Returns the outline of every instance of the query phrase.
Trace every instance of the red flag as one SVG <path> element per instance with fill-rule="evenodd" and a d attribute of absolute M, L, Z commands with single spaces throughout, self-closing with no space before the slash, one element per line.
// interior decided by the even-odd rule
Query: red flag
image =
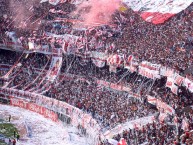
<path fill-rule="evenodd" d="M 127 143 L 125 139 L 123 138 L 121 138 L 118 144 L 119 145 L 127 145 Z"/>

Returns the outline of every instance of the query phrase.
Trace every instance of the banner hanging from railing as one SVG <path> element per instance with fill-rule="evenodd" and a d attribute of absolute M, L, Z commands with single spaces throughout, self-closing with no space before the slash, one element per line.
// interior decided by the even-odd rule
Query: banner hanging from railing
<path fill-rule="evenodd" d="M 117 125 L 117 126 L 112 129 L 105 132 L 104 135 L 107 138 L 111 138 L 118 134 L 119 134 L 126 130 L 133 129 L 140 129 L 145 125 L 151 123 L 153 123 L 155 120 L 155 115 L 150 115 L 152 116 L 145 117 L 130 121 L 126 122 L 127 123 Z"/>
<path fill-rule="evenodd" d="M 10 105 L 15 106 L 26 109 L 27 110 L 29 110 L 37 113 L 42 115 L 46 118 L 48 118 L 55 122 L 59 121 L 58 120 L 57 114 L 50 110 L 38 105 L 34 103 L 31 103 L 23 99 L 14 97 L 10 97 Z"/>
<path fill-rule="evenodd" d="M 160 79 L 159 71 L 161 66 L 161 65 L 156 64 L 152 64 L 152 63 L 146 61 L 142 61 L 139 66 L 138 73 L 141 75 L 151 79 L 156 79 L 156 78 Z"/>

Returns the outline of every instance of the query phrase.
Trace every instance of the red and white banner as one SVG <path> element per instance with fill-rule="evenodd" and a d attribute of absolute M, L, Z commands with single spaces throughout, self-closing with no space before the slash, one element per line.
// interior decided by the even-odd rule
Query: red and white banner
<path fill-rule="evenodd" d="M 83 46 L 81 45 L 85 46 L 82 44 L 84 44 L 86 43 L 82 40 L 84 40 L 82 37 L 82 39 L 78 36 L 67 34 L 62 35 L 58 35 L 51 33 L 47 32 L 46 31 L 45 36 L 50 37 L 54 39 L 59 43 L 57 44 L 60 44 L 64 53 L 74 53 L 81 47 Z"/>
<path fill-rule="evenodd" d="M 178 91 L 178 86 L 182 86 L 181 85 L 184 80 L 184 78 L 178 74 L 176 72 L 175 75 L 172 77 L 167 77 L 166 87 L 170 88 L 173 93 L 177 95 Z"/>
<path fill-rule="evenodd" d="M 108 66 L 109 64 L 109 71 L 111 72 L 115 72 L 116 74 L 117 68 L 118 67 L 124 66 L 123 65 L 124 61 L 124 57 L 120 55 L 116 54 L 108 56 L 107 61 Z"/>
<path fill-rule="evenodd" d="M 127 143 L 125 139 L 123 138 L 122 137 L 117 145 L 127 145 Z"/>
<path fill-rule="evenodd" d="M 154 77 L 152 73 L 147 69 L 139 66 L 138 73 L 141 75 L 151 79 L 154 79 Z"/>
<path fill-rule="evenodd" d="M 36 112 L 43 115 L 44 117 L 52 119 L 53 121 L 57 119 L 55 115 L 56 115 L 53 111 L 60 113 L 63 113 L 67 115 L 71 118 L 73 124 L 71 125 L 77 126 L 81 124 L 87 131 L 90 135 L 96 133 L 96 134 L 92 136 L 95 136 L 100 129 L 100 127 L 95 119 L 93 119 L 91 115 L 85 113 L 81 110 L 62 101 L 58 101 L 58 100 L 46 97 L 42 95 L 37 94 L 21 90 L 18 90 L 10 88 L 0 88 L 0 92 L 10 96 L 14 96 L 15 97 L 10 97 L 11 101 L 11 105 L 17 106 L 22 108 L 30 110 L 34 112 Z M 34 103 L 30 103 L 30 101 L 36 102 L 36 104 Z M 21 98 L 17 98 L 17 96 L 19 97 Z M 21 99 L 24 98 L 26 99 Z"/>
<path fill-rule="evenodd" d="M 13 97 L 10 97 L 10 105 L 16 106 L 22 108 L 35 112 L 42 115 L 46 118 L 48 118 L 55 122 L 57 122 L 58 118 L 57 114 L 50 110 L 48 110 L 48 109 L 33 103 L 30 103 L 22 99 L 17 98 Z"/>
<path fill-rule="evenodd" d="M 157 98 L 153 97 L 149 95 L 147 95 L 147 99 L 150 104 L 156 105 L 157 102 Z"/>
<path fill-rule="evenodd" d="M 156 105 L 158 109 L 163 109 L 164 111 L 165 112 L 171 114 L 175 114 L 175 110 L 170 106 L 164 102 L 160 101 L 162 100 L 157 99 L 157 104 Z"/>
<path fill-rule="evenodd" d="M 179 86 L 181 86 L 185 78 L 176 73 L 175 74 L 174 83 L 178 85 Z"/>
<path fill-rule="evenodd" d="M 124 68 L 128 69 L 130 72 L 136 72 L 137 71 L 138 61 L 133 55 L 130 55 L 125 61 Z"/>
<path fill-rule="evenodd" d="M 167 77 L 166 87 L 171 88 L 172 88 L 172 87 L 174 83 L 174 79 L 170 77 Z"/>
<path fill-rule="evenodd" d="M 52 57 L 52 59 L 49 71 L 48 72 L 46 78 L 47 76 L 47 79 L 53 82 L 55 80 L 59 73 L 62 65 L 62 57 Z"/>
<path fill-rule="evenodd" d="M 183 85 L 186 86 L 187 89 L 191 92 L 193 92 L 193 82 L 191 81 L 187 78 L 185 78 L 183 82 Z"/>
<path fill-rule="evenodd" d="M 107 82 L 102 80 L 97 80 L 97 84 L 100 85 L 102 85 L 109 88 L 119 91 L 125 91 L 129 93 L 130 93 L 131 90 L 132 89 L 126 86 L 119 85 L 114 83 Z"/>
<path fill-rule="evenodd" d="M 139 66 L 138 72 L 139 74 L 148 78 L 153 79 L 158 78 L 159 80 L 160 76 L 157 72 L 158 71 L 153 70 L 150 70 L 150 69 Z"/>
<path fill-rule="evenodd" d="M 120 55 L 116 54 L 112 55 L 110 55 L 107 59 L 107 64 L 112 65 L 114 65 L 118 67 L 122 65 L 124 61 L 124 57 Z"/>
<path fill-rule="evenodd" d="M 142 61 L 140 65 L 141 67 L 146 68 L 150 70 L 155 71 L 155 73 L 159 74 L 159 70 L 161 66 L 162 65 L 157 64 L 153 64 L 149 62 L 145 61 Z"/>
<path fill-rule="evenodd" d="M 185 131 L 189 131 L 189 124 L 187 118 L 183 118 L 182 123 L 182 127 L 181 128 Z"/>
<path fill-rule="evenodd" d="M 139 67 L 138 73 L 143 76 L 144 76 L 148 78 L 155 79 L 156 78 L 160 78 L 159 71 L 159 70 L 161 66 L 161 65 L 156 64 L 152 64 L 152 63 L 146 61 L 142 61 Z"/>
<path fill-rule="evenodd" d="M 193 2 L 193 0 L 123 0 L 124 3 L 134 11 L 140 14 L 140 15 L 144 20 L 152 23 L 157 24 L 163 23 L 171 17 L 184 10 Z"/>
<path fill-rule="evenodd" d="M 28 102 L 17 98 L 11 97 L 10 98 L 10 105 L 16 106 L 22 108 L 26 109 L 27 107 Z"/>

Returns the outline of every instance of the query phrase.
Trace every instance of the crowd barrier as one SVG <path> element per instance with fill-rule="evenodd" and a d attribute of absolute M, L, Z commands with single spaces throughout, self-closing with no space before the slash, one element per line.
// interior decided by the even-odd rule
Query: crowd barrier
<path fill-rule="evenodd" d="M 20 90 L 18 90 L 10 88 L 0 88 L 0 93 L 9 96 L 7 104 L 8 104 L 26 109 L 40 114 L 47 118 L 48 118 L 56 122 L 57 122 L 58 119 L 74 126 L 83 128 L 88 136 L 95 140 L 98 140 L 101 128 L 95 119 L 93 119 L 91 115 L 83 112 L 83 111 L 79 109 L 64 102 L 54 99 L 46 97 L 45 96 Z"/>
<path fill-rule="evenodd" d="M 56 113 L 44 107 L 43 107 L 31 102 L 30 101 L 23 98 L 16 97 L 12 96 L 0 96 L 0 103 L 8 105 L 14 106 L 28 110 L 34 112 L 38 113 L 38 114 L 42 115 L 46 118 L 48 118 L 55 122 L 59 121 L 58 120 L 58 117 Z"/>
<path fill-rule="evenodd" d="M 113 83 L 102 80 L 96 80 L 97 84 L 100 85 L 104 86 L 105 87 L 110 88 L 114 90 L 120 91 L 124 91 L 130 94 L 131 96 L 136 98 L 139 99 L 141 98 L 139 94 L 133 93 L 130 87 L 122 85 L 120 85 Z"/>
<path fill-rule="evenodd" d="M 18 107 L 35 112 L 42 115 L 46 118 L 48 118 L 55 122 L 59 121 L 58 120 L 58 117 L 56 113 L 46 108 L 41 106 L 34 103 L 32 103 L 27 100 L 19 98 L 12 96 L 10 98 L 10 105 Z"/>
<path fill-rule="evenodd" d="M 117 125 L 116 127 L 112 129 L 105 132 L 104 135 L 107 138 L 111 138 L 116 135 L 122 133 L 124 131 L 131 129 L 142 129 L 143 126 L 149 124 L 149 123 L 153 123 L 155 120 L 155 118 L 156 114 L 153 115 L 141 118 L 127 122 L 126 123 Z"/>

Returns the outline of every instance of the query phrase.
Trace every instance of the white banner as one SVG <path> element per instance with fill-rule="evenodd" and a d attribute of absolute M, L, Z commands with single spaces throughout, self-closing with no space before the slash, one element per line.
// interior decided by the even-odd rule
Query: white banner
<path fill-rule="evenodd" d="M 175 94 L 177 95 L 178 93 L 178 85 L 177 87 L 174 83 L 171 88 L 171 91 Z"/>
<path fill-rule="evenodd" d="M 175 74 L 175 73 L 174 69 L 169 68 L 162 66 L 160 69 L 160 75 L 169 77 L 173 77 Z"/>
<path fill-rule="evenodd" d="M 170 77 L 167 77 L 166 87 L 171 88 L 172 88 L 172 87 L 174 83 L 174 79 Z"/>
<path fill-rule="evenodd" d="M 48 2 L 53 5 L 57 5 L 61 0 L 41 0 L 40 3 Z"/>
<path fill-rule="evenodd" d="M 140 65 L 141 67 L 146 68 L 150 70 L 156 71 L 154 72 L 158 74 L 159 74 L 159 70 L 161 66 L 160 64 L 153 64 L 149 62 L 145 61 L 142 61 Z"/>
<path fill-rule="evenodd" d="M 152 63 L 146 61 L 142 61 L 139 67 L 139 74 L 141 74 L 141 75 L 146 77 L 149 78 L 153 79 L 157 78 L 160 79 L 159 71 L 161 66 L 161 65 L 156 64 L 152 64 Z"/>
<path fill-rule="evenodd" d="M 150 69 L 139 66 L 138 72 L 139 74 L 148 78 L 153 79 L 157 78 L 160 79 L 160 74 L 159 76 L 158 71 L 154 70 L 150 70 Z"/>
<path fill-rule="evenodd" d="M 62 43 L 65 42 L 75 44 L 78 42 L 76 41 L 80 39 L 80 37 L 78 36 L 67 34 L 61 35 L 57 35 L 53 33 L 46 32 L 45 34 L 47 37 L 51 37 L 56 39 L 56 42 L 57 40 L 60 44 L 64 44 Z"/>
<path fill-rule="evenodd" d="M 175 74 L 174 83 L 178 85 L 179 86 L 181 86 L 185 78 L 176 73 Z"/>
<path fill-rule="evenodd" d="M 53 33 L 47 32 L 44 34 L 49 37 L 57 38 L 61 38 L 65 40 L 66 41 L 71 41 L 75 42 L 81 37 L 77 36 L 68 34 L 60 35 L 58 35 Z"/>
<path fill-rule="evenodd" d="M 118 67 L 122 65 L 124 61 L 124 60 L 123 56 L 116 54 L 112 54 L 114 55 L 110 55 L 107 59 L 107 64 L 110 65 L 114 65 Z"/>
<path fill-rule="evenodd" d="M 187 89 L 191 92 L 193 92 L 193 82 L 187 78 L 185 78 L 183 82 L 183 85 L 187 87 Z"/>

